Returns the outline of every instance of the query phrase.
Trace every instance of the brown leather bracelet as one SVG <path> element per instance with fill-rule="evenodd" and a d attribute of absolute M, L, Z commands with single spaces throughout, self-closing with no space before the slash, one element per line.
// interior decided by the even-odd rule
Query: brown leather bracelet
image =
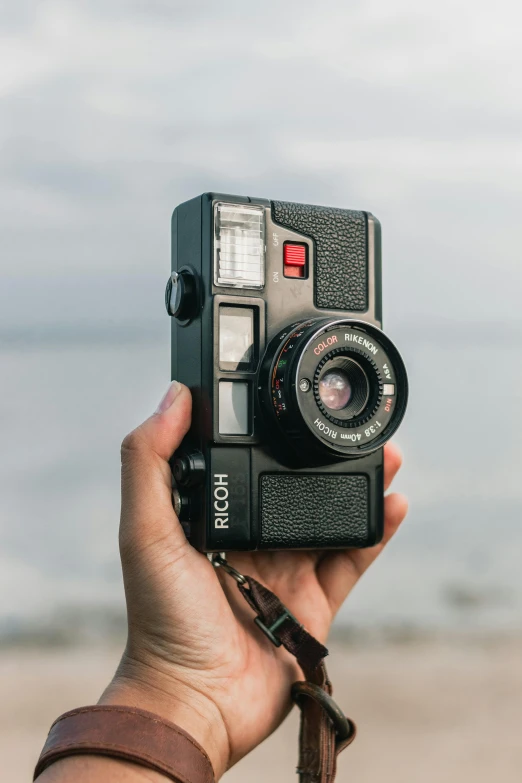
<path fill-rule="evenodd" d="M 211 762 L 204 750 L 192 737 L 179 727 L 146 710 L 116 705 L 98 705 L 79 708 L 63 714 L 53 723 L 34 772 L 34 779 L 52 763 L 67 756 L 85 754 L 102 755 L 129 761 L 162 773 L 176 783 L 216 783 Z"/>

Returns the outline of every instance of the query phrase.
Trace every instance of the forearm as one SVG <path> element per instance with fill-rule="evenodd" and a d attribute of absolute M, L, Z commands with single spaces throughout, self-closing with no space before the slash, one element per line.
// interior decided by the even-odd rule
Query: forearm
<path fill-rule="evenodd" d="M 37 779 L 37 783 L 90 783 L 99 783 L 99 781 L 111 781 L 111 783 L 165 783 L 168 779 L 160 773 L 132 763 L 121 760 L 99 756 L 78 755 L 62 759 L 49 766 Z"/>

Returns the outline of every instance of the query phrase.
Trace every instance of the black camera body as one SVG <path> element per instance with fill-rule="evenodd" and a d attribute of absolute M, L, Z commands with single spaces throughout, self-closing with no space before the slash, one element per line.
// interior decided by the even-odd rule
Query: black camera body
<path fill-rule="evenodd" d="M 193 395 L 192 427 L 172 461 L 174 505 L 190 542 L 202 552 L 365 547 L 378 543 L 383 536 L 383 446 L 400 424 L 407 404 L 407 376 L 399 353 L 381 330 L 381 233 L 379 221 L 367 212 L 208 193 L 177 206 L 172 217 L 172 274 L 166 290 L 166 306 L 172 318 L 172 377 L 188 385 Z"/>

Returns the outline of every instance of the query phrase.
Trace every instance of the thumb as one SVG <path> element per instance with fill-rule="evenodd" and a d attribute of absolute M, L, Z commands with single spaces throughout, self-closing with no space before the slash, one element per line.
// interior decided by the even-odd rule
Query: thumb
<path fill-rule="evenodd" d="M 123 439 L 121 451 L 122 461 L 122 505 L 120 529 L 120 547 L 123 558 L 127 552 L 134 556 L 139 551 L 161 542 L 165 550 L 175 550 L 187 544 L 185 536 L 174 512 L 172 504 L 172 482 L 170 465 L 168 461 L 179 445 L 190 426 L 191 416 L 191 394 L 185 386 L 173 381 L 155 413 Z"/>

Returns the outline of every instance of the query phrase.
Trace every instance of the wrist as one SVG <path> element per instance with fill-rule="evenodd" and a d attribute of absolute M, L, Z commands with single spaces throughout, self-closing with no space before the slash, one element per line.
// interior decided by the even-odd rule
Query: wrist
<path fill-rule="evenodd" d="M 206 752 L 212 764 L 216 780 L 219 780 L 228 767 L 229 751 L 228 733 L 220 710 L 212 700 L 203 693 L 180 678 L 152 666 L 135 661 L 124 655 L 117 673 L 99 700 L 99 704 L 117 704 L 137 707 L 154 713 L 180 727 L 196 740 Z"/>

